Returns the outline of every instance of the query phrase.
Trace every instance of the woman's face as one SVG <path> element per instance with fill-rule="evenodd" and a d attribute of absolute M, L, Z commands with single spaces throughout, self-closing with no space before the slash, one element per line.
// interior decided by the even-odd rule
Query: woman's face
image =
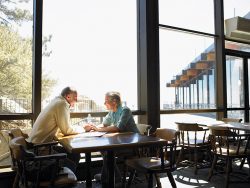
<path fill-rule="evenodd" d="M 108 111 L 109 110 L 114 111 L 116 108 L 116 103 L 111 101 L 109 97 L 107 96 L 105 96 L 105 102 L 104 103 Z"/>

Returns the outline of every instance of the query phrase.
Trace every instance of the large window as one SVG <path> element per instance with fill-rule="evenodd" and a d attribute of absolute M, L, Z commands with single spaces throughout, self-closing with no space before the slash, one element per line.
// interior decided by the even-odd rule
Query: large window
<path fill-rule="evenodd" d="M 32 94 L 32 21 L 32 3 L 15 3 L 11 1 L 0 1 L 1 8 L 0 25 L 0 93 L 0 114 L 28 113 L 32 112 L 31 106 Z"/>
<path fill-rule="evenodd" d="M 201 1 L 194 0 L 184 1 L 169 1 L 159 0 L 159 18 L 160 28 L 159 35 L 160 63 L 160 109 L 169 115 L 161 115 L 161 127 L 167 126 L 174 127 L 175 125 L 174 121 L 192 121 L 200 119 L 205 120 L 215 119 L 215 113 L 192 114 L 191 112 L 188 114 L 173 114 L 176 112 L 170 112 L 173 110 L 181 112 L 185 111 L 209 109 L 216 109 L 215 98 L 215 71 L 216 69 L 214 41 L 214 7 L 213 0 Z"/>
<path fill-rule="evenodd" d="M 213 38 L 206 37 L 167 30 L 160 30 L 160 79 L 161 83 L 160 87 L 161 103 L 161 109 L 196 109 L 213 108 L 215 107 L 214 98 L 214 71 L 215 67 L 214 50 L 213 44 L 214 42 Z"/>
<path fill-rule="evenodd" d="M 43 25 L 43 35 L 49 39 L 47 46 L 48 56 L 43 56 L 43 80 L 48 79 L 47 85 L 43 84 L 43 107 L 55 96 L 59 94 L 62 88 L 69 85 L 75 87 L 79 92 L 78 102 L 75 107 L 74 112 L 86 112 L 101 111 L 105 110 L 103 103 L 104 101 L 104 94 L 108 91 L 120 91 L 123 103 L 133 110 L 137 110 L 137 56 L 136 21 L 136 1 L 132 0 L 90 0 L 73 0 L 69 2 L 68 0 L 44 0 Z"/>
<path fill-rule="evenodd" d="M 244 91 L 243 69 L 243 62 L 242 58 L 238 58 L 233 56 L 227 56 L 226 62 L 227 82 L 227 107 L 229 108 L 240 107 L 244 107 Z"/>
<path fill-rule="evenodd" d="M 213 0 L 205 0 L 201 1 L 197 0 L 190 0 L 186 1 L 180 0 L 171 1 L 163 0 L 159 0 L 159 23 L 162 24 L 169 25 L 182 28 L 205 32 L 208 33 L 214 33 L 214 15 Z"/>
<path fill-rule="evenodd" d="M 247 16 L 249 20 L 250 15 L 249 14 L 250 8 L 249 10 L 250 5 L 250 1 L 248 0 L 237 0 L 239 1 L 231 0 L 224 0 L 224 19 L 227 19 L 239 16 L 242 17 L 243 17 Z"/>
<path fill-rule="evenodd" d="M 6 166 L 10 165 L 9 151 L 8 146 L 8 137 L 7 130 L 18 127 L 24 130 L 31 129 L 31 120 L 25 120 L 15 119 L 15 115 L 32 113 L 32 33 L 33 1 L 0 1 L 0 74 L 0 116 L 13 116 L 13 120 L 4 119 L 0 120 L 0 168 Z"/>
<path fill-rule="evenodd" d="M 241 0 L 237 1 L 231 0 L 224 0 L 224 16 L 225 22 L 224 27 L 225 25 L 225 31 L 226 39 L 247 42 L 249 43 L 250 41 L 249 27 L 250 23 L 250 8 L 249 10 L 250 5 L 250 1 L 248 0 Z"/>

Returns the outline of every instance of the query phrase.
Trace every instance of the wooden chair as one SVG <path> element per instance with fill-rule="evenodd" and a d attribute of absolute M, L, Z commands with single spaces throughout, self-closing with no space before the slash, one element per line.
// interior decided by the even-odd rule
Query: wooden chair
<path fill-rule="evenodd" d="M 76 176 L 71 170 L 66 167 L 60 167 L 59 161 L 64 159 L 68 156 L 63 153 L 58 154 L 38 156 L 33 152 L 28 149 L 27 143 L 24 137 L 18 137 L 12 139 L 9 144 L 10 149 L 20 178 L 19 181 L 19 187 L 26 187 L 24 188 L 33 187 L 58 187 L 67 185 L 76 184 L 77 180 Z"/>
<path fill-rule="evenodd" d="M 241 118 L 222 118 L 222 121 L 226 123 L 233 122 L 240 122 L 238 123 L 242 122 L 242 119 Z"/>
<path fill-rule="evenodd" d="M 139 150 L 134 150 L 134 152 L 124 153 L 122 153 L 116 156 L 120 158 L 123 164 L 123 172 L 122 183 L 124 187 L 126 183 L 127 170 L 127 167 L 125 163 L 125 162 L 127 159 L 136 158 L 142 155 L 143 155 L 144 151 L 143 149 L 137 149 Z M 145 124 L 136 124 L 136 125 L 138 129 L 140 134 L 146 135 L 149 136 L 150 134 L 150 129 L 152 128 L 151 125 Z"/>
<path fill-rule="evenodd" d="M 58 144 L 58 142 L 54 142 L 39 144 L 35 144 L 29 143 L 25 141 L 27 149 L 33 152 L 34 152 L 37 156 L 39 152 L 39 148 L 42 148 L 44 151 L 44 147 L 48 148 L 48 153 L 46 154 L 50 154 L 53 146 Z M 10 140 L 11 140 L 18 137 L 28 138 L 28 134 L 24 133 L 20 128 L 9 129 L 8 133 Z M 10 150 L 11 157 L 12 163 L 12 167 L 11 165 L 12 170 L 16 171 L 17 172 L 13 183 L 13 188 L 17 188 L 18 187 L 19 177 L 19 173 L 18 173 L 16 164 L 17 164 L 14 157 L 13 158 L 12 150 Z"/>
<path fill-rule="evenodd" d="M 130 186 L 134 176 L 135 172 L 149 174 L 148 183 L 148 187 L 151 188 L 153 187 L 153 174 L 166 173 L 171 183 L 172 187 L 176 187 L 176 186 L 172 173 L 176 168 L 175 158 L 176 146 L 176 140 L 177 134 L 176 130 L 168 129 L 163 128 L 165 129 L 157 129 L 155 133 L 155 136 L 163 139 L 166 139 L 166 144 L 163 148 L 159 148 L 155 151 L 159 151 L 154 155 L 156 156 L 138 158 L 134 159 L 130 159 L 126 160 L 126 164 L 132 171 L 130 175 L 128 183 L 128 187 Z M 156 175 L 157 185 L 157 187 L 161 187 L 159 180 Z"/>
<path fill-rule="evenodd" d="M 242 119 L 240 118 L 222 118 L 222 121 L 226 123 L 234 122 L 241 123 L 242 121 Z M 246 158 L 244 158 L 241 160 L 240 169 L 242 169 L 245 163 Z M 232 129 L 230 129 L 231 131 L 237 134 L 240 134 L 240 130 Z M 234 137 L 233 135 L 233 139 L 236 139 Z"/>
<path fill-rule="evenodd" d="M 150 126 L 152 125 L 144 124 L 136 124 L 137 127 L 141 135 L 142 134 L 150 136 L 148 135 L 150 135 L 150 131 L 152 127 Z"/>
<path fill-rule="evenodd" d="M 17 137 L 21 137 L 19 136 L 26 138 L 28 138 L 28 134 L 24 133 L 20 128 L 13 128 L 15 129 L 10 129 L 9 131 L 9 135 L 10 139 L 16 138 Z"/>
<path fill-rule="evenodd" d="M 228 123 L 232 122 L 241 123 L 242 121 L 242 119 L 240 118 L 222 118 L 222 120 L 224 123 Z M 233 130 L 230 130 L 234 132 L 238 134 L 241 132 L 238 130 L 232 129 Z"/>
<path fill-rule="evenodd" d="M 232 164 L 236 158 L 237 159 L 246 158 L 248 162 L 248 164 L 250 169 L 250 134 L 238 134 L 236 135 L 228 129 L 211 129 L 210 132 L 210 139 L 212 148 L 213 160 L 212 166 L 209 172 L 208 180 L 210 181 L 212 176 L 214 175 L 214 170 L 216 166 L 218 160 L 221 159 L 226 162 L 225 167 L 226 165 L 226 169 L 225 186 L 227 188 L 229 185 L 229 177 L 232 171 Z M 234 142 L 232 142 L 232 136 L 234 136 L 235 137 Z M 225 172 L 223 171 L 221 172 L 216 172 L 219 173 Z"/>
<path fill-rule="evenodd" d="M 181 147 L 177 160 L 177 166 L 179 166 L 183 156 L 184 152 L 184 151 L 188 151 L 189 159 L 190 160 L 186 161 L 186 165 L 190 166 L 194 166 L 194 173 L 197 174 L 198 170 L 199 169 L 208 167 L 211 163 L 210 147 L 210 143 L 208 139 L 209 133 L 208 134 L 208 129 L 200 127 L 198 124 L 194 123 L 184 123 L 176 122 L 177 126 L 177 128 L 180 132 L 179 142 L 179 146 Z M 208 157 L 207 161 L 203 159 L 204 153 L 206 153 L 206 157 Z M 198 153 L 202 154 L 202 157 L 199 161 L 198 157 Z M 194 156 L 194 159 L 192 159 L 192 156 Z"/>

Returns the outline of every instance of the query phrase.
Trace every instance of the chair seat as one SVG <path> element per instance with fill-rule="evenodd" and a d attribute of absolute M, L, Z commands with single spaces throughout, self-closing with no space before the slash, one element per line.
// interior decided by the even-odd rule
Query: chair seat
<path fill-rule="evenodd" d="M 209 141 L 204 141 L 201 139 L 196 139 L 196 147 L 207 145 L 210 145 Z M 190 146 L 190 147 L 194 146 L 195 148 L 195 139 L 189 139 L 189 145 L 188 145 L 188 141 L 186 140 L 184 140 L 184 144 L 185 146 Z"/>
<path fill-rule="evenodd" d="M 161 159 L 156 157 L 147 157 L 143 158 L 131 159 L 126 161 L 126 165 L 135 169 L 138 171 L 148 173 L 146 172 L 150 172 L 161 171 L 163 169 L 161 165 Z M 165 160 L 164 163 L 164 168 L 168 168 L 170 163 L 168 160 Z"/>
<path fill-rule="evenodd" d="M 64 185 L 69 184 L 75 184 L 77 181 L 77 179 L 75 175 L 70 169 L 66 167 L 62 167 L 62 168 L 59 173 L 59 174 L 56 178 L 54 184 L 56 186 Z M 50 181 L 42 181 L 40 184 L 41 187 L 48 187 L 50 185 Z"/>
<path fill-rule="evenodd" d="M 228 152 L 229 150 L 229 156 L 235 156 L 237 155 L 239 157 L 244 157 L 248 155 L 250 155 L 250 149 L 247 149 L 245 153 L 245 148 L 242 147 L 238 149 L 240 150 L 237 153 L 237 146 L 230 145 Z M 216 148 L 216 150 L 217 154 L 224 155 L 226 156 L 227 154 L 227 147 L 223 147 L 220 149 L 221 148 Z"/>

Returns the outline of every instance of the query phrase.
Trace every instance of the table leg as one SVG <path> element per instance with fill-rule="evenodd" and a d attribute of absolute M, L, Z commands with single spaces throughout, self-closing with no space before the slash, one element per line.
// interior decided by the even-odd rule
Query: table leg
<path fill-rule="evenodd" d="M 85 153 L 86 170 L 86 187 L 92 187 L 92 182 L 91 173 L 90 168 L 91 170 L 91 153 Z"/>
<path fill-rule="evenodd" d="M 115 164 L 114 152 L 109 150 L 108 152 L 107 150 L 107 159 L 108 175 L 108 180 L 109 188 L 114 188 L 115 186 L 115 176 L 114 169 L 115 165 L 114 162 Z"/>

